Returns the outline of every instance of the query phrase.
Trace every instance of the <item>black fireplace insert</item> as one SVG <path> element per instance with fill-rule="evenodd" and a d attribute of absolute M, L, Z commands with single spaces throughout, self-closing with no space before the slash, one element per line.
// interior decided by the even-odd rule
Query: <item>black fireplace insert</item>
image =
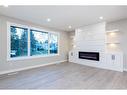
<path fill-rule="evenodd" d="M 99 52 L 83 52 L 79 51 L 79 58 L 82 59 L 92 60 L 99 61 Z"/>

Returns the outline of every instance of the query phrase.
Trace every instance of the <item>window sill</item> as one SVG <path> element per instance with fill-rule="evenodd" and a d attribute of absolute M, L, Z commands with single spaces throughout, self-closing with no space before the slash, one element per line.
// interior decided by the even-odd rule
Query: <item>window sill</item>
<path fill-rule="evenodd" d="M 23 60 L 30 59 L 41 58 L 50 57 L 59 56 L 59 54 L 52 54 L 48 55 L 39 55 L 29 56 L 23 57 L 11 58 L 7 58 L 7 61 L 12 61 Z"/>

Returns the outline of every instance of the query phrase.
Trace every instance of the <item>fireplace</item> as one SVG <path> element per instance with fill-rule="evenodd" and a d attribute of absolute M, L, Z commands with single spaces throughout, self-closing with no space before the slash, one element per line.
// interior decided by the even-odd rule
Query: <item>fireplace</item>
<path fill-rule="evenodd" d="M 79 58 L 82 59 L 92 60 L 99 61 L 99 52 L 81 52 L 80 50 L 79 54 Z"/>

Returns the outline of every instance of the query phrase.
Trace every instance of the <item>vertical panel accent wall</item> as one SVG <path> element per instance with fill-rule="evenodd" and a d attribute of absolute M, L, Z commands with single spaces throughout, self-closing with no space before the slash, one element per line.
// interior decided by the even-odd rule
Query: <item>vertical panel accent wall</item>
<path fill-rule="evenodd" d="M 90 25 L 76 29 L 75 34 L 75 43 L 76 47 L 74 49 L 75 54 L 76 52 L 74 60 L 73 61 L 77 63 L 91 66 L 100 67 L 105 65 L 105 60 L 104 56 L 105 48 L 105 39 L 106 41 L 105 36 L 105 22 L 101 23 L 95 24 L 94 25 Z M 100 54 L 100 61 L 87 60 L 79 59 L 78 57 L 78 53 L 79 51 L 90 52 L 99 52 Z"/>

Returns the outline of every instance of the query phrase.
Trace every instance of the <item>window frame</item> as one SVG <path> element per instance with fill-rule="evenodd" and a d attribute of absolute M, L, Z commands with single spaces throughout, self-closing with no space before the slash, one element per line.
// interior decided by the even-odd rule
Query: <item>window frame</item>
<path fill-rule="evenodd" d="M 60 34 L 57 32 L 46 29 L 38 28 L 27 25 L 25 25 L 9 22 L 7 20 L 7 61 L 16 60 L 32 59 L 35 58 L 48 57 L 59 56 L 59 52 L 60 46 L 59 42 L 60 40 Z M 48 53 L 47 55 L 35 55 L 31 56 L 30 53 L 30 30 L 34 30 L 42 32 L 40 31 L 45 32 L 49 33 L 48 34 L 48 40 L 49 42 L 49 35 L 50 33 L 53 34 L 57 35 L 58 39 L 57 37 L 58 41 L 58 53 L 56 54 L 50 54 L 49 49 L 50 51 L 49 44 L 48 42 Z M 10 40 L 11 37 L 10 32 L 11 34 L 10 29 L 11 26 L 14 26 L 23 28 L 27 28 L 28 30 L 28 50 L 27 48 L 28 52 L 28 55 L 26 56 L 14 57 L 12 59 L 10 55 L 11 51 L 11 38 Z"/>

